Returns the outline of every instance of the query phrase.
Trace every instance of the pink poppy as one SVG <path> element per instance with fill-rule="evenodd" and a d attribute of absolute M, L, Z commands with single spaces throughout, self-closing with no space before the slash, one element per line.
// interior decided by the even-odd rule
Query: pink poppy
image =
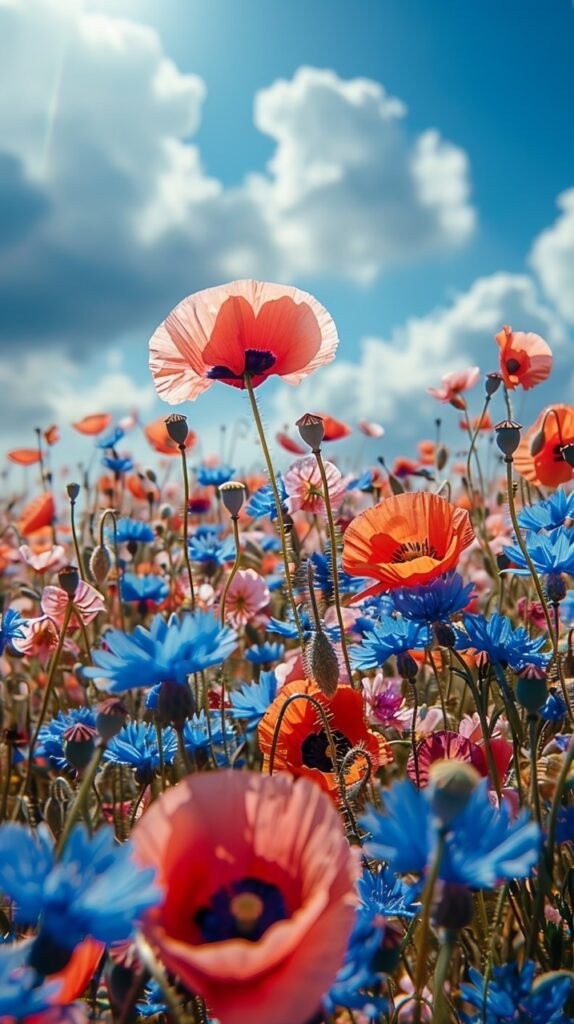
<path fill-rule="evenodd" d="M 513 389 L 520 385 L 526 390 L 530 389 L 548 378 L 551 372 L 553 359 L 552 352 L 548 344 L 536 333 L 515 332 L 506 324 L 495 337 L 500 350 L 500 371 L 507 388 Z"/>
<path fill-rule="evenodd" d="M 74 603 L 81 615 L 84 624 L 90 623 L 100 612 L 105 610 L 105 599 L 97 590 L 87 583 L 80 579 L 74 595 Z M 45 587 L 43 591 L 41 605 L 44 614 L 49 616 L 58 626 L 62 625 L 68 602 L 68 596 L 64 590 L 57 586 L 50 585 Z M 69 628 L 77 628 L 78 624 L 73 614 Z"/>
<path fill-rule="evenodd" d="M 65 548 L 61 545 L 56 545 L 44 551 L 39 552 L 35 552 L 27 545 L 22 545 L 19 549 L 22 560 L 36 572 L 40 574 L 63 567 L 67 560 Z"/>
<path fill-rule="evenodd" d="M 280 774 L 271 777 L 251 772 L 228 771 L 193 775 L 159 796 L 136 825 L 132 835 L 136 858 L 142 866 L 154 866 L 165 893 L 164 903 L 147 914 L 142 930 L 165 964 L 186 988 L 203 996 L 215 1016 L 226 1024 L 302 1024 L 313 1015 L 340 968 L 354 920 L 356 861 L 345 838 L 339 815 L 329 798 L 314 783 Z"/>
<path fill-rule="evenodd" d="M 465 409 L 465 403 L 460 397 L 461 393 L 466 391 L 474 387 L 480 379 L 480 368 L 475 366 L 462 371 L 452 371 L 442 376 L 439 388 L 426 388 L 427 392 L 439 401 L 443 403 L 450 403 L 456 408 L 461 409 Z"/>
<path fill-rule="evenodd" d="M 58 633 L 53 621 L 46 614 L 36 618 L 27 620 L 21 628 L 23 636 L 12 641 L 12 645 L 19 654 L 38 657 L 42 664 L 46 664 L 51 654 L 58 645 Z"/>
<path fill-rule="evenodd" d="M 250 375 L 253 386 L 259 386 L 269 375 L 278 375 L 291 384 L 297 384 L 309 374 L 334 358 L 338 342 L 335 325 L 328 313 L 311 295 L 296 288 L 248 280 L 242 280 L 195 293 L 185 298 L 156 330 L 150 341 L 150 367 L 159 397 L 172 404 L 195 399 L 217 380 L 235 387 L 244 388 L 246 374 Z"/>
<path fill-rule="evenodd" d="M 235 574 L 228 591 L 226 599 L 226 619 L 236 628 L 246 625 L 250 621 L 270 603 L 270 592 L 263 578 L 254 570 L 250 568 L 245 570 L 240 570 Z"/>
<path fill-rule="evenodd" d="M 358 429 L 366 436 L 370 438 L 377 439 L 381 438 L 384 435 L 385 431 L 384 427 L 378 423 L 365 420 L 360 420 L 357 424 Z"/>
<path fill-rule="evenodd" d="M 323 485 L 318 465 L 314 456 L 308 456 L 295 462 L 284 475 L 284 483 L 287 493 L 287 505 L 289 512 L 302 511 L 326 516 L 326 510 L 323 492 Z M 333 508 L 338 508 L 346 494 L 346 486 L 340 472 L 335 465 L 327 460 L 324 465 L 327 478 L 330 500 Z"/>

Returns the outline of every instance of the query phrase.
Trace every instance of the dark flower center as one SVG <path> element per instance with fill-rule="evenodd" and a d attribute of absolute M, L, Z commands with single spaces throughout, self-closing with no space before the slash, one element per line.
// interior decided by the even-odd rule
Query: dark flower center
<path fill-rule="evenodd" d="M 329 741 L 325 731 L 321 729 L 320 733 L 311 733 L 306 737 L 301 746 L 303 764 L 307 767 L 317 769 L 323 772 L 332 772 L 334 767 L 332 761 Z M 341 761 L 347 753 L 351 750 L 353 745 L 347 737 L 339 731 L 333 729 L 332 734 L 337 754 L 337 760 Z"/>
<path fill-rule="evenodd" d="M 427 539 L 420 542 L 409 542 L 401 544 L 399 548 L 394 553 L 392 559 L 392 563 L 402 563 L 412 561 L 420 557 L 426 556 L 434 559 L 438 559 L 438 554 L 436 550 Z"/>
<path fill-rule="evenodd" d="M 210 379 L 221 380 L 241 380 L 246 373 L 255 378 L 260 376 L 272 368 L 276 361 L 276 356 L 269 350 L 246 349 L 245 354 L 245 364 L 242 373 L 238 374 L 222 364 L 213 367 L 208 371 L 207 375 Z"/>
<path fill-rule="evenodd" d="M 208 943 L 240 938 L 254 942 L 258 941 L 272 924 L 289 916 L 282 893 L 276 885 L 254 878 L 246 877 L 221 888 L 215 892 L 208 907 L 198 909 L 194 919 L 203 936 L 204 941 Z"/>
<path fill-rule="evenodd" d="M 509 374 L 516 374 L 519 369 L 521 365 L 519 361 L 515 358 L 509 358 L 506 362 L 506 369 Z"/>

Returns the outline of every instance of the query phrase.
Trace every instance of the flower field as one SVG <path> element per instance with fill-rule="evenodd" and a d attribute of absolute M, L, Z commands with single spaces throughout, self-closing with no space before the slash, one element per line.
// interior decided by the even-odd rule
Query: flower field
<path fill-rule="evenodd" d="M 324 305 L 296 287 L 239 280 L 184 297 L 149 339 L 149 367 L 166 413 L 149 424 L 91 409 L 72 425 L 85 452 L 79 471 L 65 479 L 51 469 L 59 427 L 42 424 L 30 445 L 7 453 L 13 470 L 0 501 L 0 1021 L 45 1024 L 168 1022 L 172 1024 L 567 1024 L 574 1012 L 574 405 L 549 404 L 527 425 L 515 420 L 516 398 L 552 378 L 553 352 L 541 336 L 504 325 L 483 343 L 484 366 L 449 372 L 428 391 L 436 402 L 436 435 L 419 439 L 416 459 L 382 457 L 383 425 L 368 419 L 346 424 L 331 410 L 311 409 L 280 433 L 265 429 L 259 392 L 274 375 L 295 388 L 337 358 L 338 329 Z M 233 457 L 254 469 L 240 474 L 224 457 L 205 457 L 193 428 L 195 408 L 210 387 L 227 399 L 230 388 L 242 390 L 260 447 L 246 455 L 235 437 Z M 150 465 L 139 462 L 129 445 L 143 431 Z M 351 471 L 342 455 L 351 438 L 361 438 Z"/>

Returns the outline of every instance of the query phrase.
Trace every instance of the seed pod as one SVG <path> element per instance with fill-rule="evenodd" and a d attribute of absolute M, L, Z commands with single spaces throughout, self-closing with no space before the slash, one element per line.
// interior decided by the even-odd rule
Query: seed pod
<path fill-rule="evenodd" d="M 112 556 L 109 548 L 104 544 L 98 544 L 92 553 L 89 564 L 90 573 L 98 584 L 102 584 L 106 579 L 112 567 Z"/>
<path fill-rule="evenodd" d="M 333 646 L 326 635 L 322 630 L 315 630 L 307 646 L 305 652 L 306 667 L 309 675 L 316 683 L 327 698 L 331 698 L 335 695 L 339 681 L 339 665 L 336 653 Z"/>

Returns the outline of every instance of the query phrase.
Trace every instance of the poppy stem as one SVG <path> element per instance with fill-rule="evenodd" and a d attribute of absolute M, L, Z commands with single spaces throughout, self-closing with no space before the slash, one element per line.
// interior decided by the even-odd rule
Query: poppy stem
<path fill-rule="evenodd" d="M 86 582 L 86 577 L 83 562 L 81 555 L 76 528 L 75 517 L 75 512 L 76 498 L 70 498 L 70 518 L 71 530 L 78 568 L 82 581 Z"/>
<path fill-rule="evenodd" d="M 220 611 L 220 618 L 221 626 L 224 627 L 225 623 L 225 611 L 227 595 L 231 584 L 240 566 L 241 560 L 240 537 L 239 539 L 238 515 L 232 515 L 231 518 L 236 551 L 234 564 L 226 581 L 221 600 Z"/>
<path fill-rule="evenodd" d="M 121 629 L 125 633 L 125 622 L 121 590 L 121 566 L 117 534 L 117 517 L 116 513 L 113 509 L 109 508 L 102 513 L 99 525 L 99 534 L 100 546 L 104 546 L 105 539 L 104 534 L 104 527 L 106 518 L 110 516 L 112 520 L 114 556 L 116 564 L 117 590 L 118 609 Z"/>
<path fill-rule="evenodd" d="M 55 851 L 55 859 L 60 860 L 74 825 L 84 810 L 91 787 L 106 748 L 105 742 L 101 741 L 95 752 L 83 778 L 75 800 L 67 816 L 64 828 L 58 840 Z"/>
<path fill-rule="evenodd" d="M 320 472 L 323 488 L 323 496 L 327 515 L 330 546 L 333 593 L 335 608 L 340 631 L 341 647 L 350 684 L 353 685 L 353 674 L 345 638 L 345 627 L 343 619 L 340 595 L 338 573 L 338 557 L 336 531 L 329 491 L 328 480 L 320 448 L 314 448 L 313 452 Z"/>
<path fill-rule="evenodd" d="M 188 545 L 189 507 L 189 499 L 190 495 L 188 470 L 185 445 L 183 444 L 178 446 L 181 454 L 182 472 L 184 487 L 183 533 L 183 540 L 184 556 L 190 587 L 190 599 L 192 614 L 195 610 L 195 595 L 191 564 Z"/>
<path fill-rule="evenodd" d="M 442 829 L 439 833 L 437 847 L 431 869 L 426 881 L 422 897 L 423 909 L 419 930 L 420 939 L 417 945 L 417 954 L 414 989 L 415 1009 L 414 1019 L 416 1024 L 420 1024 L 421 1014 L 422 995 L 425 983 L 431 911 L 434 889 L 438 878 L 445 845 L 445 833 Z"/>
<path fill-rule="evenodd" d="M 285 572 L 285 583 L 295 625 L 298 633 L 300 645 L 304 654 L 305 648 L 304 637 L 293 590 L 287 546 L 284 520 L 281 501 L 276 478 L 254 390 L 250 374 L 246 373 L 244 377 L 245 387 L 249 397 L 251 408 L 265 460 L 275 501 Z"/>

